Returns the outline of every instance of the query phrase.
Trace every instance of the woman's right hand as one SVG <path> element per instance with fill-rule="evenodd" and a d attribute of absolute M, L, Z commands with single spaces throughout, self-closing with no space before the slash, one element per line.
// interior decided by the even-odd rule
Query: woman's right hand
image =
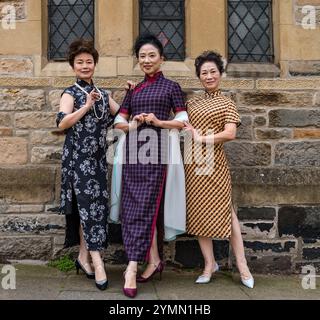
<path fill-rule="evenodd" d="M 88 111 L 92 108 L 96 101 L 99 100 L 100 96 L 99 93 L 96 92 L 94 88 L 87 96 L 87 101 L 86 99 L 85 107 L 86 107 Z"/>

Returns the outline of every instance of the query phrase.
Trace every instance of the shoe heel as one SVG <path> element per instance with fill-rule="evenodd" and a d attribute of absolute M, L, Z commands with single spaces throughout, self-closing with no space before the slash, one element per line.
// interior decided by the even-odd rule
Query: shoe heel
<path fill-rule="evenodd" d="M 79 275 L 79 271 L 80 267 L 77 260 L 75 261 L 76 273 L 78 275 Z"/>

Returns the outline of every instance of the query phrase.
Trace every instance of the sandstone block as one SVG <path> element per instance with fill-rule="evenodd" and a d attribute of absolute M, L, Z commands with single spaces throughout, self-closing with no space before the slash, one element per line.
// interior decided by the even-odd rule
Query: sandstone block
<path fill-rule="evenodd" d="M 0 89 L 0 110 L 9 111 L 39 111 L 43 109 L 45 105 L 45 99 L 44 90 L 14 89 Z"/>
<path fill-rule="evenodd" d="M 225 144 L 225 149 L 229 162 L 231 166 L 265 166 L 270 164 L 271 160 L 271 145 L 264 143 L 230 142 Z"/>
<path fill-rule="evenodd" d="M 307 142 L 278 143 L 275 147 L 275 165 L 296 166 L 320 166 L 320 142 Z"/>
<path fill-rule="evenodd" d="M 23 138 L 13 137 L 9 137 L 7 138 L 0 138 L 0 164 L 23 164 L 27 163 L 28 159 L 27 140 Z"/>
<path fill-rule="evenodd" d="M 56 113 L 46 112 L 25 112 L 21 113 L 17 113 L 15 114 L 15 118 L 16 128 L 23 129 L 37 129 L 52 128 L 56 128 L 56 124 L 55 121 L 56 117 Z"/>
<path fill-rule="evenodd" d="M 61 158 L 61 154 L 62 148 L 60 147 L 33 147 L 31 153 L 31 162 L 34 163 L 56 163 L 60 162 Z"/>

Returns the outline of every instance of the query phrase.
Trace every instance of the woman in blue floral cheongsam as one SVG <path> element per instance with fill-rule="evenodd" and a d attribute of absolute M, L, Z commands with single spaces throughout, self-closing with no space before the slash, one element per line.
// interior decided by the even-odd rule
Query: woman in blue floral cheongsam
<path fill-rule="evenodd" d="M 106 91 L 98 88 L 93 84 L 92 79 L 99 56 L 97 51 L 91 42 L 83 40 L 77 40 L 70 45 L 68 59 L 77 79 L 74 85 L 64 90 L 60 103 L 60 108 L 57 118 L 57 126 L 61 129 L 66 131 L 66 137 L 62 157 L 61 205 L 60 212 L 66 215 L 66 235 L 65 248 L 80 244 L 79 255 L 75 262 L 77 270 L 82 269 L 89 278 L 95 279 L 96 285 L 99 289 L 103 290 L 107 288 L 108 282 L 102 258 L 100 253 L 107 245 L 107 227 L 108 205 L 109 196 L 107 190 L 107 163 L 106 159 L 107 143 L 106 138 L 108 127 L 113 124 L 114 116 L 119 108 L 118 104 L 110 97 Z"/>

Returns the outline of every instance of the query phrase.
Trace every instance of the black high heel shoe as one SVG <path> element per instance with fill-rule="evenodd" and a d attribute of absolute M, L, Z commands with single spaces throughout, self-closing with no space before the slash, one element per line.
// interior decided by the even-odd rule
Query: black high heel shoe
<path fill-rule="evenodd" d="M 87 270 L 82 265 L 77 258 L 75 261 L 75 265 L 77 273 L 78 275 L 80 269 L 86 274 L 87 278 L 92 279 L 96 278 L 95 277 L 95 276 L 94 272 L 87 272 Z"/>
<path fill-rule="evenodd" d="M 152 263 L 156 268 L 150 276 L 146 278 L 142 277 L 141 275 L 136 278 L 138 279 L 136 279 L 138 283 L 143 283 L 147 282 L 152 279 L 155 274 L 158 273 L 159 273 L 160 279 L 159 277 L 160 281 L 162 277 L 162 273 L 164 268 L 164 264 L 161 260 L 158 265 Z"/>
<path fill-rule="evenodd" d="M 95 280 L 96 287 L 100 290 L 106 290 L 108 286 L 108 279 L 103 279 L 105 280 L 101 280 L 99 281 Z M 99 265 L 95 268 L 104 268 L 104 265 Z"/>

